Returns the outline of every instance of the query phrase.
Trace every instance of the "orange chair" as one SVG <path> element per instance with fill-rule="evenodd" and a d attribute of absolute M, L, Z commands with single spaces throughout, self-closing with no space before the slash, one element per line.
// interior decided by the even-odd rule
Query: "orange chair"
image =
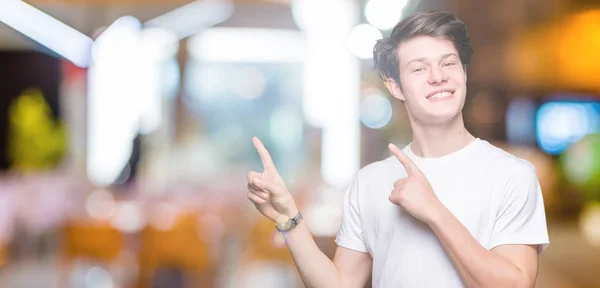
<path fill-rule="evenodd" d="M 0 242 L 0 267 L 2 267 L 6 264 L 7 258 L 6 253 L 6 249 L 5 244 Z"/>
<path fill-rule="evenodd" d="M 77 223 L 69 222 L 63 229 L 63 245 L 64 257 L 68 260 L 73 260 L 77 258 L 89 258 L 93 260 L 97 260 L 103 262 L 110 262 L 114 260 L 121 251 L 124 241 L 122 233 L 113 227 L 108 223 L 91 222 L 85 223 Z"/>
<path fill-rule="evenodd" d="M 261 217 L 256 224 L 250 231 L 248 247 L 249 253 L 251 258 L 250 261 L 258 260 L 258 261 L 281 262 L 293 265 L 293 259 L 290 254 L 284 241 L 285 241 L 283 237 L 276 229 L 272 221 L 264 217 Z"/>
<path fill-rule="evenodd" d="M 244 238 L 244 251 L 237 268 L 235 281 L 239 287 L 258 287 L 258 285 L 281 285 L 281 287 L 303 287 L 297 274 L 294 262 L 283 237 L 276 229 L 273 222 L 262 216 L 255 220 L 258 220 L 250 228 Z M 276 271 L 280 274 L 274 278 L 270 278 L 275 275 L 267 271 Z M 264 271 L 267 275 L 261 275 Z M 270 281 L 276 281 L 278 284 Z"/>
<path fill-rule="evenodd" d="M 68 287 L 67 282 L 68 275 L 71 270 L 71 266 L 76 259 L 87 259 L 107 265 L 116 260 L 124 246 L 124 237 L 122 233 L 113 227 L 107 222 L 98 222 L 94 221 L 82 222 L 73 222 L 69 221 L 62 229 L 62 246 L 60 287 Z"/>
<path fill-rule="evenodd" d="M 153 276 L 158 268 L 165 267 L 173 267 L 178 268 L 186 272 L 186 275 L 191 275 L 195 276 L 203 274 L 210 274 L 211 269 L 214 269 L 210 253 L 208 243 L 200 236 L 200 232 L 203 228 L 198 221 L 198 214 L 194 213 L 187 213 L 178 216 L 173 226 L 165 230 L 161 230 L 149 225 L 141 232 L 141 244 L 139 256 L 140 270 L 140 275 L 138 287 L 149 287 Z M 206 281 L 211 281 L 204 275 L 199 281 L 204 282 L 201 287 L 211 287 L 206 285 Z"/>

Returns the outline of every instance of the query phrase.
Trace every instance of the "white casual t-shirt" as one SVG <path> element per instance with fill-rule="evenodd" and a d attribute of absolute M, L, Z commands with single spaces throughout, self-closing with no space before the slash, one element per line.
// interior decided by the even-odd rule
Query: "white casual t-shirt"
<path fill-rule="evenodd" d="M 539 253 L 549 244 L 544 206 L 540 187 L 535 168 L 528 162 L 504 151 L 481 139 L 477 139 L 460 150 L 439 158 L 424 158 L 416 156 L 408 145 L 402 150 L 426 176 L 438 198 L 470 232 L 484 248 L 489 250 L 500 245 L 509 244 L 539 244 Z M 373 259 L 373 287 L 411 287 L 464 287 L 464 283 L 439 241 L 428 225 L 413 217 L 400 207 L 391 203 L 388 199 L 393 189 L 394 182 L 407 176 L 400 162 L 393 156 L 382 161 L 376 162 L 361 169 L 345 193 L 342 221 L 336 242 L 339 246 L 362 252 L 368 252 Z"/>

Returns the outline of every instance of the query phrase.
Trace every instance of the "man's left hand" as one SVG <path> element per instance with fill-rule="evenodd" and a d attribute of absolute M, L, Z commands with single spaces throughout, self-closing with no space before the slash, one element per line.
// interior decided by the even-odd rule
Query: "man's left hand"
<path fill-rule="evenodd" d="M 403 208 L 414 217 L 428 224 L 430 224 L 444 207 L 435 194 L 429 182 L 426 177 L 410 158 L 403 153 L 396 145 L 390 143 L 389 148 L 392 153 L 400 162 L 406 170 L 407 177 L 398 180 L 394 183 L 394 187 L 389 198 L 392 203 Z"/>

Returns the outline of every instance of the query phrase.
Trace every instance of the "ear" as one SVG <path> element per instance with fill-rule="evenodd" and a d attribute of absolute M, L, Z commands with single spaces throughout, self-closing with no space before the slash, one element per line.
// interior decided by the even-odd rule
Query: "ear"
<path fill-rule="evenodd" d="M 388 89 L 393 96 L 401 101 L 406 101 L 406 99 L 399 84 L 394 80 L 389 78 L 387 78 L 386 81 L 386 85 Z"/>

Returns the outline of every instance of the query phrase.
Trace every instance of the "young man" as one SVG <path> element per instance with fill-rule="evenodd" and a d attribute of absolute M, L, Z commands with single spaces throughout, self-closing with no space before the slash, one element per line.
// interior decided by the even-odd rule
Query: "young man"
<path fill-rule="evenodd" d="M 472 52 L 465 25 L 450 13 L 437 11 L 416 14 L 400 22 L 393 30 L 389 39 L 380 40 L 374 50 L 375 62 L 392 95 L 405 104 L 413 134 L 413 141 L 402 150 L 390 143 L 389 148 L 393 156 L 362 168 L 346 192 L 341 226 L 336 240 L 338 247 L 332 262 L 318 249 L 264 146 L 257 138 L 252 139 L 264 163 L 264 173 L 249 172 L 248 197 L 262 214 L 275 222 L 277 227 L 284 233 L 302 279 L 307 287 L 363 287 L 371 274 L 374 287 L 534 287 L 538 268 L 538 256 L 549 242 L 542 196 L 535 169 L 531 164 L 473 136 L 465 129 L 461 112 L 466 98 L 466 71 Z"/>

